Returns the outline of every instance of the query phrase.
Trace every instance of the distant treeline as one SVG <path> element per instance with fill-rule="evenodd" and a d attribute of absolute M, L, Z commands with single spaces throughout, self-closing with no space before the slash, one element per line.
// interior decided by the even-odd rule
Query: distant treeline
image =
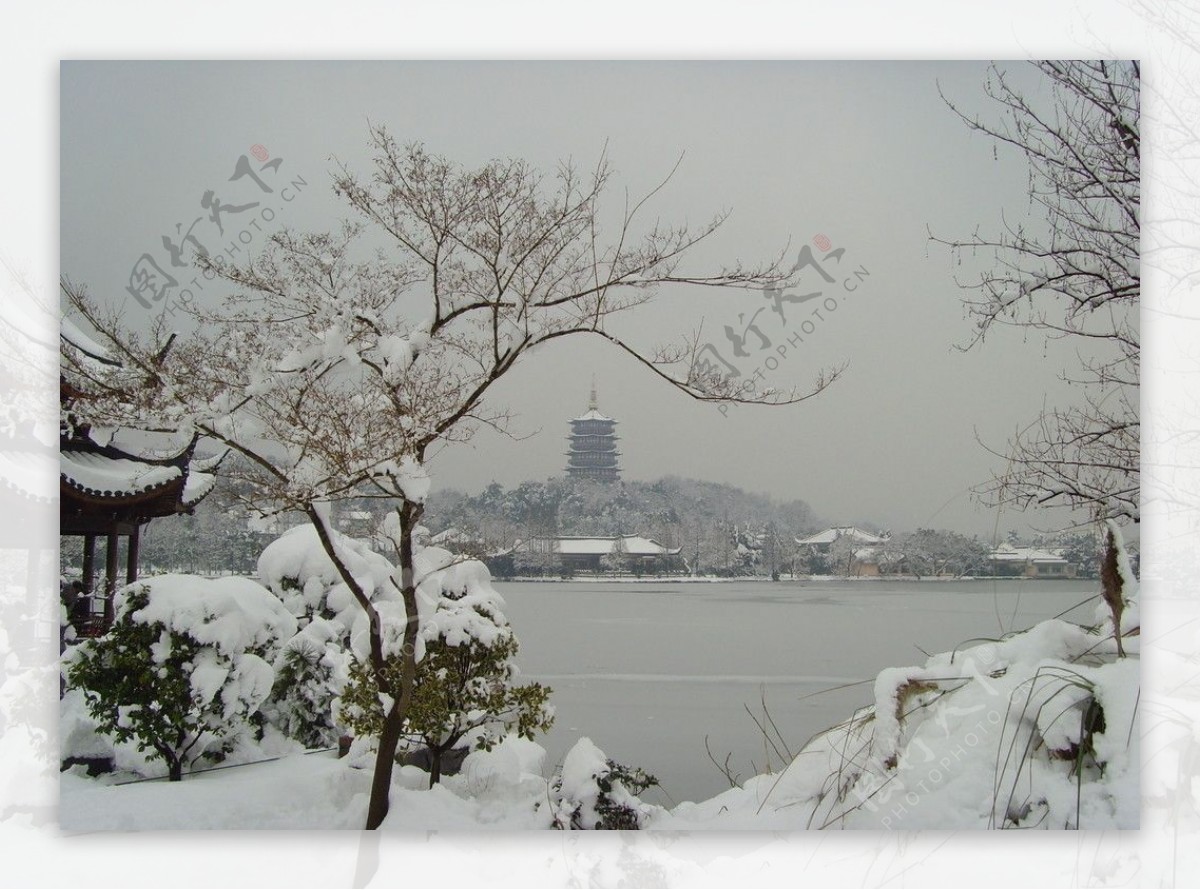
<path fill-rule="evenodd" d="M 432 535 L 456 529 L 453 548 L 484 557 L 510 549 L 516 541 L 540 536 L 641 534 L 679 552 L 688 569 L 706 575 L 841 574 L 852 553 L 840 554 L 838 546 L 822 553 L 796 546 L 795 541 L 827 526 L 803 500 L 777 500 L 730 485 L 672 476 L 650 481 L 601 482 L 557 477 L 541 481 L 525 481 L 509 489 L 495 482 L 474 496 L 454 489 L 435 489 L 430 495 L 422 522 Z M 253 501 L 247 485 L 223 477 L 214 493 L 198 506 L 194 515 L 156 519 L 144 530 L 141 549 L 142 571 L 226 572 L 253 573 L 261 550 L 285 529 L 306 520 L 301 516 L 282 517 L 272 530 L 251 522 L 246 504 Z M 953 532 L 922 529 L 892 536 L 885 549 L 890 558 L 903 557 L 903 569 L 919 573 L 985 573 L 991 544 Z M 365 497 L 338 503 L 335 520 L 344 533 L 368 538 L 390 507 L 386 501 Z M 1078 568 L 1080 577 L 1094 577 L 1098 551 L 1095 537 L 1089 533 L 1038 538 L 1031 544 L 1059 548 Z M 81 565 L 81 538 L 62 538 L 63 569 Z M 881 529 L 868 521 L 852 523 L 874 532 Z"/>
<path fill-rule="evenodd" d="M 680 548 L 684 560 L 704 573 L 729 574 L 776 570 L 791 558 L 794 537 L 816 530 L 819 523 L 808 504 L 801 500 L 779 501 L 726 484 L 670 476 L 652 481 L 625 481 L 612 483 L 562 478 L 524 482 L 510 489 L 494 482 L 476 496 L 453 490 L 440 490 L 430 495 L 423 522 L 433 533 L 452 528 L 479 540 L 485 549 L 493 552 L 511 546 L 516 540 L 539 536 L 642 534 L 670 548 Z"/>

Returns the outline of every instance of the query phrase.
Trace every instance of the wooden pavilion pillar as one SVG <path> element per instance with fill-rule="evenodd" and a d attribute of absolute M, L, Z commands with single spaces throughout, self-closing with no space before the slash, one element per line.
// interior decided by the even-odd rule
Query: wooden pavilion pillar
<path fill-rule="evenodd" d="M 140 530 L 141 525 L 135 522 L 128 536 L 126 578 L 126 584 L 131 584 L 137 580 L 139 552 Z"/>
<path fill-rule="evenodd" d="M 104 604 L 104 626 L 106 630 L 111 627 L 115 619 L 114 602 L 117 585 L 118 559 L 118 550 L 119 538 L 114 522 L 107 535 L 106 556 L 105 599 Z"/>
<path fill-rule="evenodd" d="M 90 597 L 93 593 L 95 566 L 95 535 L 85 534 L 84 541 L 82 576 L 82 582 L 84 586 L 84 595 Z"/>

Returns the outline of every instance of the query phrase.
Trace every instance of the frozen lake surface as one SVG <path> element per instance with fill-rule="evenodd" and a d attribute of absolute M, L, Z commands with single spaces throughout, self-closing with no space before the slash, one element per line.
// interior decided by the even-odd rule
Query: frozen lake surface
<path fill-rule="evenodd" d="M 659 778 L 665 794 L 648 793 L 647 800 L 667 805 L 712 797 L 730 786 L 705 751 L 705 736 L 713 755 L 743 779 L 781 765 L 774 751 L 764 751 L 764 739 L 745 708 L 762 718 L 762 699 L 792 753 L 815 733 L 850 716 L 856 707 L 870 704 L 874 676 L 885 667 L 923 664 L 927 656 L 979 637 L 997 638 L 1089 601 L 1064 617 L 1091 624 L 1098 581 L 993 581 L 956 582 L 802 582 L 639 583 L 495 582 L 521 645 L 518 661 L 525 678 L 550 684 L 557 713 L 554 730 L 538 741 L 547 748 L 550 766 L 556 765 L 579 736 L 588 736 L 612 759 L 647 769 Z"/>

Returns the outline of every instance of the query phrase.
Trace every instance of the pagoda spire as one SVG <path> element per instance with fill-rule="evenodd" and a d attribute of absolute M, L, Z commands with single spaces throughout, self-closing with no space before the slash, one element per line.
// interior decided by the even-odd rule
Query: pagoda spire
<path fill-rule="evenodd" d="M 595 376 L 593 372 L 591 383 L 591 387 L 589 405 L 589 410 L 598 410 L 598 403 Z"/>

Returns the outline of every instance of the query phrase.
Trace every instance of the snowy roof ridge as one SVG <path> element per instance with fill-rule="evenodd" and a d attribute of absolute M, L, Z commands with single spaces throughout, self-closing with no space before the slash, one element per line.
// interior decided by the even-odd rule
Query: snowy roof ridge
<path fill-rule="evenodd" d="M 576 417 L 571 420 L 572 423 L 584 421 L 596 420 L 617 423 L 614 419 L 603 414 L 594 408 L 580 416 Z"/>
<path fill-rule="evenodd" d="M 178 512 L 181 506 L 187 513 L 214 489 L 216 481 L 215 471 L 229 450 L 207 458 L 194 459 L 194 451 L 200 436 L 196 432 L 184 430 L 164 431 L 146 430 L 130 427 L 99 427 L 87 428 L 76 435 L 60 437 L 59 462 L 61 491 L 106 500 L 136 498 L 139 503 L 148 496 L 159 497 L 173 492 L 176 506 L 170 512 Z"/>
<path fill-rule="evenodd" d="M 60 337 L 80 352 L 93 360 L 112 367 L 121 367 L 121 362 L 113 358 L 108 351 L 86 334 L 69 318 L 64 316 L 61 320 L 60 331 Z"/>
<path fill-rule="evenodd" d="M 993 549 L 988 558 L 994 561 L 1011 562 L 1067 562 L 1061 550 L 1054 550 L 1035 547 L 1018 547 L 1008 544 Z"/>
<path fill-rule="evenodd" d="M 199 438 L 199 433 L 182 430 L 169 431 L 149 430 L 127 427 L 89 426 L 84 440 L 72 439 L 63 445 L 62 450 L 85 451 L 94 445 L 110 456 L 154 463 L 176 462 L 192 452 Z"/>
<path fill-rule="evenodd" d="M 217 469 L 232 449 L 226 448 L 218 454 L 203 458 L 196 458 L 192 460 L 191 465 L 192 470 L 199 473 L 212 473 Z"/>
<path fill-rule="evenodd" d="M 795 542 L 800 545 L 830 544 L 844 536 L 848 536 L 865 543 L 876 544 L 883 543 L 890 539 L 886 536 L 874 535 L 855 526 L 834 526 L 805 538 L 796 538 Z"/>
<path fill-rule="evenodd" d="M 216 476 L 210 473 L 198 472 L 190 472 L 187 477 L 181 497 L 182 503 L 186 506 L 192 506 L 197 503 L 210 493 L 216 482 Z"/>
<path fill-rule="evenodd" d="M 60 455 L 60 477 L 68 485 L 87 494 L 110 496 L 141 494 L 167 485 L 179 479 L 184 473 L 179 466 L 156 464 L 147 464 L 136 460 L 117 458 L 98 453 L 64 451 Z"/>

